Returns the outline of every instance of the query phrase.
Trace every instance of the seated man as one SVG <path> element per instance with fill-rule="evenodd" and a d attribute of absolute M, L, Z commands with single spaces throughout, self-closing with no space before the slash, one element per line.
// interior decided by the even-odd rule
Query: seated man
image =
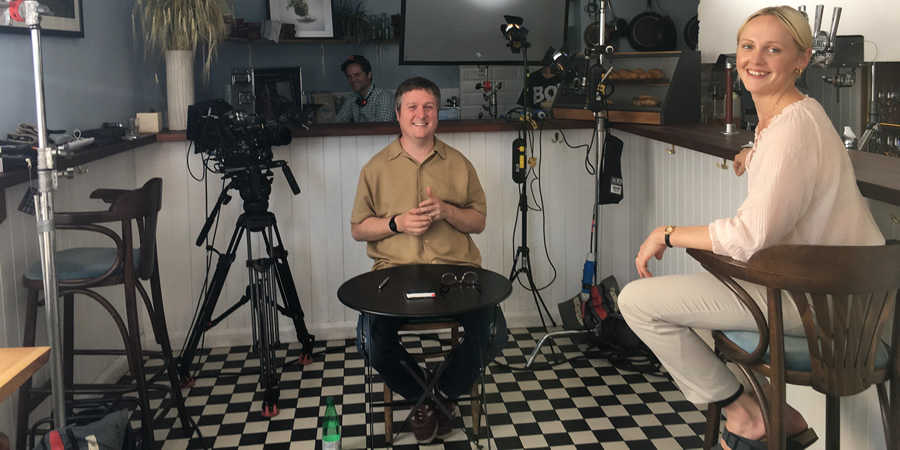
<path fill-rule="evenodd" d="M 484 230 L 486 219 L 486 198 L 473 166 L 460 152 L 435 138 L 441 91 L 429 80 L 417 76 L 403 82 L 394 96 L 401 135 L 376 155 L 362 168 L 351 218 L 351 233 L 354 240 L 367 242 L 367 253 L 374 261 L 373 270 L 404 264 L 449 264 L 481 266 L 481 255 L 470 235 Z M 507 341 L 506 323 L 501 309 L 474 312 L 455 317 L 464 328 L 465 337 L 436 384 L 438 396 L 452 414 L 455 409 L 454 399 L 469 391 L 484 367 L 499 354 Z M 423 393 L 422 388 L 399 362 L 404 360 L 425 379 L 416 362 L 398 342 L 397 332 L 406 319 L 376 315 L 361 316 L 358 325 L 358 347 L 361 341 L 359 335 L 365 335 L 370 362 L 391 389 L 409 400 L 417 400 Z M 435 437 L 444 438 L 452 432 L 451 418 L 437 412 L 436 406 L 427 400 L 414 414 L 412 427 L 418 443 L 430 443 Z M 496 326 L 493 337 L 491 326 Z"/>
<path fill-rule="evenodd" d="M 344 102 L 335 119 L 336 123 L 359 122 L 391 122 L 396 119 L 393 98 L 389 91 L 376 87 L 372 81 L 373 77 L 372 68 L 368 60 L 360 55 L 352 55 L 342 63 L 341 68 L 345 75 L 349 85 L 354 92 L 348 100 Z"/>

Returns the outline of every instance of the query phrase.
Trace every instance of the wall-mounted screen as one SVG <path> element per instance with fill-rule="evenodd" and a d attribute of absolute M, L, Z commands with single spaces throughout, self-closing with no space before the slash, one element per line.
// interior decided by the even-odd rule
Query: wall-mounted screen
<path fill-rule="evenodd" d="M 400 64 L 479 65 L 523 65 L 523 55 L 512 52 L 501 32 L 505 14 L 524 18 L 522 26 L 528 30 L 527 39 L 531 46 L 527 53 L 530 64 L 538 64 L 549 46 L 559 48 L 565 41 L 568 13 L 568 0 L 463 0 L 445 1 L 423 0 L 403 0 L 401 6 L 403 21 L 403 34 L 400 51 Z"/>

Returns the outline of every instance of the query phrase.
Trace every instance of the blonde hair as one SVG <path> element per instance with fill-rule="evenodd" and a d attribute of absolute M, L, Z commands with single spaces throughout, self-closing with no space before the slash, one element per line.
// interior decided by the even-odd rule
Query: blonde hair
<path fill-rule="evenodd" d="M 811 48 L 813 43 L 812 31 L 807 18 L 795 8 L 785 5 L 780 6 L 762 8 L 748 17 L 739 28 L 737 34 L 737 41 L 739 41 L 741 34 L 748 23 L 755 18 L 762 16 L 771 16 L 776 18 L 784 24 L 792 36 L 795 44 L 800 51 L 803 52 Z"/>

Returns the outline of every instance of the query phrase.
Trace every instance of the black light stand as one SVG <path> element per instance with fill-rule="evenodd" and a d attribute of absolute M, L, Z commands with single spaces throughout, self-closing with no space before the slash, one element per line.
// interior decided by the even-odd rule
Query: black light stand
<path fill-rule="evenodd" d="M 305 365 L 311 361 L 314 338 L 307 330 L 303 313 L 287 260 L 287 253 L 283 246 L 275 215 L 268 211 L 268 199 L 271 188 L 273 167 L 281 167 L 294 195 L 301 192 L 285 161 L 269 161 L 255 166 L 225 169 L 225 178 L 231 179 L 221 193 L 196 242 L 198 246 L 202 245 L 222 206 L 230 200 L 229 189 L 237 189 L 244 201 L 244 212 L 238 217 L 234 232 L 225 253 L 219 253 L 216 269 L 178 361 L 178 370 L 184 386 L 193 385 L 191 365 L 203 334 L 246 303 L 250 302 L 253 346 L 260 359 L 260 387 L 265 390 L 262 411 L 263 417 L 271 417 L 278 414 L 279 378 L 275 361 L 275 350 L 280 344 L 277 319 L 277 311 L 291 319 L 302 348 L 298 362 Z M 229 269 L 236 258 L 236 252 L 246 232 L 248 284 L 240 300 L 213 320 L 213 313 L 226 280 Z M 264 257 L 253 257 L 252 234 L 257 233 L 263 240 L 265 251 Z M 283 305 L 277 303 L 280 295 Z"/>
<path fill-rule="evenodd" d="M 542 298 L 539 290 L 534 281 L 529 248 L 527 244 L 528 235 L 527 219 L 528 205 L 527 188 L 525 184 L 528 170 L 526 165 L 527 153 L 527 133 L 526 128 L 530 122 L 528 111 L 530 102 L 528 98 L 528 68 L 527 49 L 532 45 L 527 42 L 527 29 L 521 27 L 523 22 L 522 18 L 513 16 L 503 16 L 508 23 L 501 26 L 501 32 L 509 41 L 507 45 L 515 53 L 523 53 L 526 92 L 523 119 L 517 138 L 513 141 L 512 158 L 512 175 L 513 181 L 519 184 L 519 210 L 522 218 L 521 233 L 521 245 L 517 247 L 509 278 L 510 282 L 517 280 L 520 274 L 525 274 L 528 283 L 526 288 L 531 291 L 545 331 L 547 331 L 544 315 L 545 312 L 554 327 L 556 323 Z"/>

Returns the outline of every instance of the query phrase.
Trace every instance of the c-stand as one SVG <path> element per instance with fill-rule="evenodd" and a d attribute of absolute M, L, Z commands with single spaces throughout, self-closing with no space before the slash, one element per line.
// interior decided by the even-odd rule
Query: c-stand
<path fill-rule="evenodd" d="M 514 48 L 520 48 L 524 58 L 524 71 L 526 79 L 525 88 L 525 101 L 522 125 L 517 139 L 513 143 L 513 180 L 520 185 L 519 194 L 519 209 L 522 218 L 521 235 L 521 244 L 515 253 L 509 279 L 512 283 L 521 274 L 525 273 L 528 284 L 527 288 L 532 294 L 544 328 L 546 333 L 547 329 L 544 319 L 544 311 L 554 327 L 556 322 L 548 310 L 534 281 L 530 257 L 530 250 L 527 244 L 527 213 L 529 209 L 526 184 L 527 176 L 526 161 L 527 136 L 526 128 L 530 122 L 530 115 L 528 111 L 530 102 L 530 88 L 529 84 L 527 50 L 530 46 L 523 34 L 519 39 L 518 46 L 514 47 L 512 43 L 508 45 L 516 52 Z M 520 257 L 522 265 L 518 267 Z M 508 20 L 511 16 L 506 16 Z"/>
<path fill-rule="evenodd" d="M 231 180 L 222 191 L 196 242 L 198 246 L 202 245 L 222 206 L 230 201 L 229 189 L 237 189 L 243 201 L 244 212 L 238 217 L 234 232 L 225 253 L 219 253 L 216 268 L 185 344 L 178 366 L 183 383 L 188 386 L 193 384 L 191 365 L 202 335 L 244 304 L 250 301 L 253 346 L 260 358 L 260 385 L 265 391 L 262 410 L 263 417 L 278 415 L 279 379 L 275 362 L 275 348 L 280 345 L 276 311 L 290 318 L 293 322 L 297 337 L 302 346 L 299 363 L 310 364 L 314 340 L 306 328 L 304 317 L 287 259 L 287 252 L 283 246 L 275 215 L 267 210 L 272 180 L 272 167 L 281 167 L 294 195 L 301 191 L 285 161 L 269 161 L 255 165 L 224 170 L 224 177 Z M 248 285 L 240 300 L 214 320 L 212 316 L 241 240 L 246 231 Z M 251 233 L 259 233 L 265 245 L 265 256 L 254 258 Z M 277 298 L 279 293 L 284 305 L 278 305 Z"/>

